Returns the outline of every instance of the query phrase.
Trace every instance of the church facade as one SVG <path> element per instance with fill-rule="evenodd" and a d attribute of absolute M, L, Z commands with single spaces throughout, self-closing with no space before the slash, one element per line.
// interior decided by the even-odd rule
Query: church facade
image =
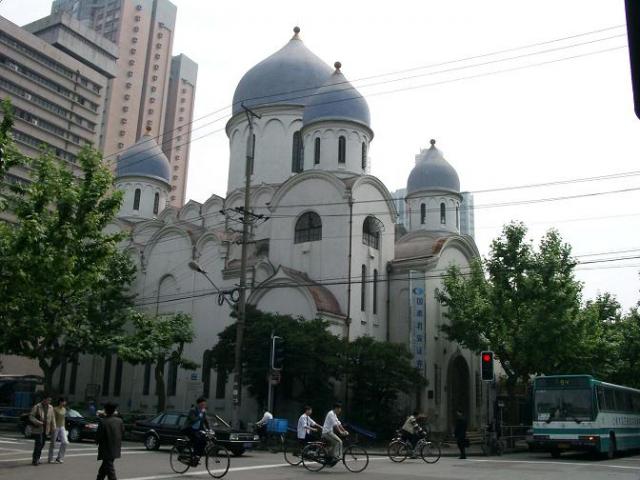
<path fill-rule="evenodd" d="M 419 153 L 407 183 L 405 205 L 408 218 L 407 232 L 398 227 L 396 207 L 387 186 L 370 173 L 369 148 L 374 139 L 367 102 L 344 76 L 339 61 L 332 68 L 303 45 L 298 30 L 284 47 L 249 70 L 239 82 L 234 96 L 232 116 L 226 126 L 230 156 L 227 196 L 213 195 L 203 204 L 191 200 L 180 209 L 168 206 L 172 166 L 152 137 L 144 136 L 118 159 L 116 186 L 125 193 L 119 218 L 108 228 L 129 234 L 122 246 L 135 262 L 139 274 L 133 287 L 138 307 L 154 314 L 185 312 L 193 317 L 197 340 L 187 347 L 185 355 L 203 365 L 195 372 L 169 367 L 166 373 L 169 409 L 186 409 L 202 393 L 210 399 L 210 408 L 229 418 L 232 410 L 231 386 L 209 368 L 208 353 L 217 340 L 217 334 L 233 321 L 228 303 L 220 301 L 208 278 L 188 266 L 195 261 L 219 290 L 232 290 L 239 284 L 241 248 L 236 209 L 243 206 L 247 148 L 253 148 L 250 197 L 252 214 L 268 219 L 251 225 L 247 272 L 248 302 L 260 310 L 327 320 L 334 334 L 351 339 L 366 335 L 379 340 L 406 344 L 411 350 L 416 364 L 429 382 L 417 399 L 406 399 L 406 410 L 417 406 L 428 415 L 434 430 L 448 430 L 457 407 L 466 412 L 472 426 L 481 424 L 484 393 L 477 356 L 442 337 L 439 328 L 446 320 L 434 294 L 441 285 L 441 275 L 451 263 L 465 267 L 479 253 L 472 238 L 460 234 L 460 183 L 457 174 L 434 143 Z M 153 411 L 156 401 L 153 376 L 150 367 L 129 365 L 114 357 L 84 357 L 72 381 L 68 372 L 61 380 L 62 391 L 74 401 L 115 399 L 123 410 Z M 243 418 L 251 419 L 257 415 L 257 406 L 244 394 Z M 243 105 L 259 114 L 259 118 L 247 116 Z"/>

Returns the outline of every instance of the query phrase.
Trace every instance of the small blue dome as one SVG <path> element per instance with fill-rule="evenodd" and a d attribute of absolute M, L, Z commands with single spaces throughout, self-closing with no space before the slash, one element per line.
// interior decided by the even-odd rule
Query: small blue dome
<path fill-rule="evenodd" d="M 362 124 L 370 128 L 370 112 L 366 100 L 344 76 L 340 71 L 341 63 L 335 62 L 336 70 L 322 87 L 316 90 L 304 109 L 303 122 L 304 126 L 324 120 L 343 120 Z"/>
<path fill-rule="evenodd" d="M 119 156 L 117 164 L 116 177 L 139 176 L 152 178 L 170 185 L 170 165 L 168 160 L 154 138 L 147 134 L 139 139 L 135 144 L 127 149 Z"/>
<path fill-rule="evenodd" d="M 432 190 L 442 190 L 451 191 L 455 193 L 460 193 L 460 183 L 458 175 L 456 171 L 444 158 L 441 151 L 435 147 L 435 140 L 431 140 L 431 146 L 428 150 L 423 150 L 416 157 L 416 164 L 409 176 L 407 184 L 407 195 L 417 192 Z"/>
<path fill-rule="evenodd" d="M 242 77 L 234 93 L 232 113 L 235 115 L 243 111 L 242 104 L 248 107 L 252 107 L 268 105 L 305 105 L 311 93 L 326 82 L 327 78 L 331 75 L 331 68 L 323 61 L 307 48 L 298 35 L 300 29 L 296 26 L 294 36 L 285 46 L 253 67 Z"/>

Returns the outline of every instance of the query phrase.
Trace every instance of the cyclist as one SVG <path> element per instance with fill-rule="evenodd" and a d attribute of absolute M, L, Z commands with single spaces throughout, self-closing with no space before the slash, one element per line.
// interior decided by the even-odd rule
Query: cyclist
<path fill-rule="evenodd" d="M 312 407 L 308 405 L 304 407 L 304 412 L 299 418 L 297 425 L 297 437 L 299 445 L 300 450 L 304 447 L 309 440 L 309 437 L 312 431 L 321 430 L 321 428 L 310 416 L 312 413 Z"/>
<path fill-rule="evenodd" d="M 426 432 L 419 426 L 418 420 L 421 416 L 419 411 L 417 409 L 413 411 L 412 415 L 408 416 L 405 421 L 401 428 L 401 434 L 404 439 L 410 442 L 410 443 L 414 450 L 418 441 L 422 438 L 426 436 Z"/>
<path fill-rule="evenodd" d="M 267 426 L 269 422 L 273 419 L 273 415 L 269 411 L 265 411 L 262 417 L 259 421 L 255 423 L 256 432 L 261 438 L 265 438 L 267 433 Z"/>
<path fill-rule="evenodd" d="M 207 407 L 206 398 L 200 396 L 196 401 L 196 406 L 189 411 L 186 432 L 194 448 L 194 462 L 195 464 L 204 453 L 204 450 L 207 443 L 207 438 L 204 432 L 210 428 L 206 412 Z"/>
<path fill-rule="evenodd" d="M 333 410 L 329 411 L 326 415 L 322 430 L 322 438 L 327 441 L 331 448 L 330 455 L 332 457 L 327 465 L 331 466 L 335 465 L 342 457 L 342 441 L 340 436 L 347 436 L 349 433 L 342 425 L 338 417 L 341 413 L 342 409 L 342 405 L 340 402 L 336 402 L 333 407 Z"/>

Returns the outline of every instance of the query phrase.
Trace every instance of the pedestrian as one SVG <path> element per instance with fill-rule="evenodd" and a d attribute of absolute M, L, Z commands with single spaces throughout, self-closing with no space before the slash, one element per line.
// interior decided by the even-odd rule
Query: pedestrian
<path fill-rule="evenodd" d="M 103 460 L 98 472 L 97 480 L 104 480 L 106 477 L 109 480 L 117 480 L 114 464 L 114 460 L 121 457 L 121 446 L 124 429 L 124 424 L 121 418 L 114 416 L 117 406 L 109 401 L 104 407 L 105 416 L 100 420 L 96 436 L 96 441 L 98 444 L 98 460 Z"/>
<path fill-rule="evenodd" d="M 457 444 L 460 451 L 460 459 L 466 459 L 466 453 L 465 449 L 467 445 L 467 440 L 466 436 L 467 428 L 467 421 L 462 412 L 459 408 L 456 412 L 456 419 L 454 431 L 454 435 L 456 439 Z"/>
<path fill-rule="evenodd" d="M 55 423 L 55 427 L 51 436 L 48 458 L 48 463 L 53 463 L 53 462 L 56 441 L 60 443 L 60 445 L 57 456 L 55 460 L 56 463 L 63 463 L 68 441 L 65 424 L 66 416 L 66 398 L 60 397 L 57 402 L 57 405 L 53 408 Z"/>
<path fill-rule="evenodd" d="M 35 442 L 32 457 L 32 465 L 36 466 L 40 464 L 41 453 L 48 435 L 52 434 L 55 429 L 55 423 L 53 407 L 51 405 L 51 395 L 44 394 L 41 401 L 34 405 L 30 413 L 29 418 L 32 428 L 32 432 Z"/>

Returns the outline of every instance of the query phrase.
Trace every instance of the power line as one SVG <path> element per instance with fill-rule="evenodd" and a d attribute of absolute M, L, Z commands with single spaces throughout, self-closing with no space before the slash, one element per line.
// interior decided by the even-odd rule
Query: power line
<path fill-rule="evenodd" d="M 625 27 L 625 25 L 621 24 L 553 39 L 490 52 L 447 61 L 435 63 L 363 77 L 343 82 L 339 82 L 333 85 L 339 85 L 345 83 L 353 83 L 393 75 L 443 66 L 512 52 L 560 42 L 605 32 Z M 180 124 L 173 129 L 165 131 L 157 136 L 151 137 L 151 139 L 157 139 L 200 120 L 224 111 L 239 103 L 268 98 L 306 91 L 314 91 L 324 86 L 318 85 L 312 87 L 278 92 L 273 94 L 246 98 L 208 113 L 202 116 Z M 116 156 L 128 149 L 123 149 L 104 157 Z"/>
<path fill-rule="evenodd" d="M 602 53 L 606 53 L 626 47 L 626 45 L 599 50 L 562 58 L 505 69 L 435 82 L 424 84 L 398 88 L 392 90 L 368 94 L 367 98 L 384 95 L 441 85 L 466 80 L 478 78 L 530 68 L 581 58 Z M 357 94 L 353 96 L 324 102 L 319 102 L 315 104 L 316 106 L 350 101 L 366 97 L 363 95 Z M 294 100 L 303 99 L 318 95 L 324 95 L 331 92 L 319 92 L 313 94 L 289 98 L 283 100 Z M 533 54 L 527 54 L 520 57 L 512 57 L 507 59 L 488 62 L 485 64 L 477 64 L 465 68 L 469 68 L 483 65 L 511 60 L 532 55 Z M 560 48 L 561 49 L 572 48 L 596 42 L 592 41 Z M 155 155 L 150 155 L 128 165 L 130 166 L 136 164 L 154 156 Z M 163 141 L 161 145 L 168 143 L 182 135 L 176 135 L 176 136 Z M 225 130 L 223 128 L 197 138 L 200 139 L 212 134 Z M 207 126 L 228 117 L 225 116 L 208 123 Z M 180 146 L 193 143 L 196 139 L 180 144 Z M 140 153 L 154 149 L 153 145 L 148 148 L 141 151 Z M 103 157 L 106 159 L 122 152 L 122 151 Z M 259 105 L 255 105 L 254 108 L 269 104 L 267 103 Z M 444 70 L 436 73 L 446 73 L 448 70 Z M 615 37 L 609 37 L 602 40 L 608 40 Z M 458 70 L 463 67 L 459 67 L 451 70 Z M 390 83 L 391 81 L 380 82 L 383 83 Z M 156 137 L 151 137 L 148 141 Z M 551 49 L 554 51 L 560 49 Z M 373 84 L 367 86 L 373 86 Z"/>

